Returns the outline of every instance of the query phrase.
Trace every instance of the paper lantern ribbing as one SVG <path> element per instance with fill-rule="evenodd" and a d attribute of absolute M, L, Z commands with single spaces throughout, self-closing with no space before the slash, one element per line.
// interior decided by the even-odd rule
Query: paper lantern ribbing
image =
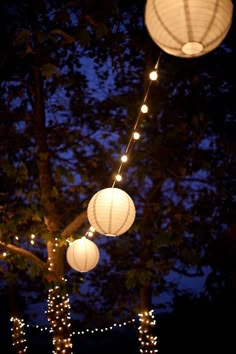
<path fill-rule="evenodd" d="M 117 188 L 111 187 L 113 188 L 106 188 L 96 193 L 91 199 L 88 205 L 87 212 L 88 219 L 90 223 L 98 233 L 103 234 L 107 236 L 118 236 L 126 232 L 130 228 L 134 221 L 136 212 L 134 204 L 132 200 L 128 194 L 122 190 Z"/>
<path fill-rule="evenodd" d="M 67 250 L 66 256 L 69 264 L 74 270 L 81 272 L 86 272 L 94 268 L 97 264 L 99 260 L 99 252 L 98 248 L 95 243 L 90 240 L 86 239 L 86 237 L 81 237 L 83 238 L 71 242 Z"/>
<path fill-rule="evenodd" d="M 179 57 L 184 57 L 188 58 L 201 56 L 215 49 L 225 38 L 231 26 L 233 11 L 233 5 L 231 0 L 147 0 L 145 10 L 145 23 L 150 36 L 159 47 L 169 54 Z"/>

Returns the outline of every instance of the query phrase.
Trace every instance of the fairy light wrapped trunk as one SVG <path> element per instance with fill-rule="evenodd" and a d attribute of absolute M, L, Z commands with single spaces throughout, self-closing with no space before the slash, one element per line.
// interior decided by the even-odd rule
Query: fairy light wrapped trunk
<path fill-rule="evenodd" d="M 139 316 L 139 321 L 140 323 L 138 328 L 139 332 L 140 349 L 140 353 L 144 354 L 145 353 L 154 353 L 158 352 L 157 348 L 156 350 L 157 338 L 154 333 L 154 329 L 156 321 L 155 320 L 154 316 L 154 312 L 155 311 L 152 310 L 148 311 L 144 311 L 138 314 Z"/>
<path fill-rule="evenodd" d="M 11 329 L 13 345 L 16 353 L 19 354 L 23 354 L 27 353 L 26 337 L 25 332 L 25 324 L 24 320 L 18 317 L 14 316 L 12 316 L 10 320 L 12 325 Z"/>
<path fill-rule="evenodd" d="M 48 312 L 47 310 L 48 319 L 51 324 L 51 330 L 53 333 L 53 341 L 54 349 L 53 353 L 63 353 L 67 354 L 72 353 L 72 346 L 70 330 L 70 307 L 68 294 L 62 295 L 62 289 L 63 283 L 62 282 L 60 286 L 56 285 L 52 287 L 49 291 L 48 300 Z"/>

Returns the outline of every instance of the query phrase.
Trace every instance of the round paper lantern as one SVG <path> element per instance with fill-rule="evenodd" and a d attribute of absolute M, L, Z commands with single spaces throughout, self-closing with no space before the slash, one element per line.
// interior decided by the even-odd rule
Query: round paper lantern
<path fill-rule="evenodd" d="M 133 201 L 127 193 L 120 189 L 111 187 L 113 188 L 106 188 L 98 192 L 93 196 L 88 205 L 87 212 L 88 219 L 90 223 L 98 233 L 103 234 L 107 236 L 116 236 L 120 235 L 124 233 L 130 228 L 134 221 L 135 217 L 135 207 Z"/>
<path fill-rule="evenodd" d="M 145 21 L 148 32 L 155 43 L 166 52 L 177 57 L 197 57 L 205 54 L 216 48 L 225 38 L 231 26 L 233 11 L 233 5 L 231 0 L 147 0 L 145 10 Z"/>
<path fill-rule="evenodd" d="M 81 237 L 83 238 L 71 242 L 67 250 L 66 256 L 69 264 L 74 270 L 81 272 L 86 272 L 94 268 L 97 264 L 99 260 L 99 252 L 98 248 L 95 243 L 85 237 Z"/>

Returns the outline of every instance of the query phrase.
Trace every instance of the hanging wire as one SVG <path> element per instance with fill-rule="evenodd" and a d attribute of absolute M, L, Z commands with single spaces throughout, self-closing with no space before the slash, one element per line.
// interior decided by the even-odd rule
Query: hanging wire
<path fill-rule="evenodd" d="M 121 173 L 123 165 L 127 160 L 125 158 L 123 162 L 122 159 L 125 155 L 126 157 L 129 155 L 136 140 L 138 140 L 140 136 L 140 134 L 136 131 L 143 116 L 143 114 L 147 113 L 147 109 L 145 112 L 142 112 L 142 107 L 145 105 L 147 107 L 145 104 L 147 100 L 149 92 L 153 82 L 157 79 L 157 75 L 155 79 L 151 79 L 149 75 L 150 80 L 142 102 L 141 108 L 139 111 L 129 138 L 125 151 L 124 155 L 122 155 L 121 160 L 121 162 L 119 166 L 114 180 L 111 188 L 115 187 L 116 182 L 120 182 L 122 178 Z M 154 71 L 157 72 L 159 65 L 161 54 L 161 52 L 156 63 L 154 67 Z"/>

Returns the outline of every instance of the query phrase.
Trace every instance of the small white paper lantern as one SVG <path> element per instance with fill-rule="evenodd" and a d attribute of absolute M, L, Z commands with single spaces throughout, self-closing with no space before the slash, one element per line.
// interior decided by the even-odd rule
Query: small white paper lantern
<path fill-rule="evenodd" d="M 136 212 L 134 204 L 132 200 L 128 194 L 122 190 L 117 188 L 106 188 L 96 193 L 91 199 L 88 205 L 87 212 L 88 219 L 90 223 L 98 233 L 103 234 L 107 236 L 118 236 L 126 232 L 130 228 L 134 221 Z"/>
<path fill-rule="evenodd" d="M 225 38 L 231 26 L 233 11 L 233 5 L 231 0 L 147 0 L 145 10 L 145 21 L 148 32 L 155 43 L 166 52 L 177 57 L 197 57 L 205 54 L 216 48 Z"/>
<path fill-rule="evenodd" d="M 74 270 L 81 272 L 87 272 L 92 269 L 96 266 L 99 260 L 99 252 L 98 248 L 95 243 L 83 236 L 82 238 L 71 242 L 67 250 L 66 256 L 69 264 Z"/>

